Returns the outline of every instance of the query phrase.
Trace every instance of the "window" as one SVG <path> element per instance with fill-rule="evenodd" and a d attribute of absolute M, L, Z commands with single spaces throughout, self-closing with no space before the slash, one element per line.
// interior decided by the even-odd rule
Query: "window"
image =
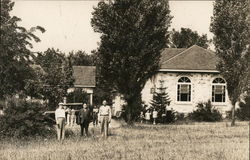
<path fill-rule="evenodd" d="M 191 100 L 191 82 L 189 78 L 185 77 L 181 77 L 178 81 L 177 90 L 177 101 L 179 101 L 190 102 Z"/>
<path fill-rule="evenodd" d="M 226 85 L 225 80 L 224 80 L 221 78 L 217 78 L 213 80 L 212 85 L 212 102 L 225 102 L 225 87 Z"/>

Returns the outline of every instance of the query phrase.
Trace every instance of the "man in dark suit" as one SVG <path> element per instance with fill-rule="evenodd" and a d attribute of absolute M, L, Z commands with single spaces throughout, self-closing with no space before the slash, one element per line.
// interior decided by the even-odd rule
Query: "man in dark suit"
<path fill-rule="evenodd" d="M 88 129 L 91 117 L 90 111 L 85 102 L 83 105 L 83 107 L 84 108 L 80 109 L 78 116 L 79 122 L 81 129 L 81 136 L 83 136 L 83 133 L 85 129 L 85 133 L 87 137 L 88 135 Z"/>

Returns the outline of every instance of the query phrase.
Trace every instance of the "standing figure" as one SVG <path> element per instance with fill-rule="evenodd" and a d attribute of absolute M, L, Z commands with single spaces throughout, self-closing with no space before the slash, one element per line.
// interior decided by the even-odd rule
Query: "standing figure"
<path fill-rule="evenodd" d="M 92 117 L 93 115 L 92 119 L 93 117 L 93 125 L 96 126 L 98 125 L 98 116 L 99 110 L 97 106 L 94 106 L 93 111 Z"/>
<path fill-rule="evenodd" d="M 149 110 L 147 110 L 147 112 L 145 114 L 146 123 L 150 123 L 150 118 L 151 114 Z"/>
<path fill-rule="evenodd" d="M 81 136 L 83 136 L 84 132 L 85 129 L 85 133 L 87 137 L 88 135 L 88 129 L 90 121 L 90 111 L 87 106 L 85 102 L 83 105 L 83 107 L 84 108 L 80 109 L 78 116 L 79 122 L 81 129 Z"/>
<path fill-rule="evenodd" d="M 140 115 L 140 119 L 141 123 L 143 123 L 144 115 L 143 111 L 141 111 Z"/>
<path fill-rule="evenodd" d="M 71 126 L 74 126 L 76 122 L 76 110 L 73 108 L 71 111 L 71 116 L 70 117 L 71 119 L 70 120 Z"/>
<path fill-rule="evenodd" d="M 166 122 L 166 112 L 165 109 L 161 116 L 162 120 L 162 123 L 165 124 Z"/>
<path fill-rule="evenodd" d="M 55 113 L 55 117 L 57 129 L 57 136 L 59 141 L 64 140 L 65 134 L 65 111 L 63 107 L 63 103 L 59 103 L 59 107 L 56 109 Z"/>
<path fill-rule="evenodd" d="M 154 109 L 153 112 L 153 124 L 155 125 L 156 124 L 156 120 L 158 117 L 158 113 L 156 109 Z"/>
<path fill-rule="evenodd" d="M 71 126 L 70 125 L 71 113 L 71 109 L 69 108 L 67 108 L 66 111 L 67 116 L 66 117 L 67 125 Z"/>
<path fill-rule="evenodd" d="M 111 107 L 107 105 L 106 99 L 105 101 L 104 99 L 103 104 L 99 109 L 98 120 L 99 118 L 99 123 L 101 123 L 101 134 L 106 138 L 108 135 L 108 128 L 109 124 L 111 121 Z"/>

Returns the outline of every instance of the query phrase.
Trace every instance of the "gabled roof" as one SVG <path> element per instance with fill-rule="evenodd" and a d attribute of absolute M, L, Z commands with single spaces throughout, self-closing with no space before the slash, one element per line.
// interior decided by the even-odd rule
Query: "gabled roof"
<path fill-rule="evenodd" d="M 96 67 L 94 66 L 73 66 L 73 76 L 75 80 L 74 85 L 76 87 L 95 87 L 96 85 Z"/>
<path fill-rule="evenodd" d="M 170 49 L 166 49 L 162 54 L 162 59 L 160 65 L 161 70 L 179 70 L 183 71 L 187 70 L 202 71 L 207 71 L 218 72 L 216 68 L 216 66 L 218 59 L 216 55 L 211 51 L 198 46 L 194 45 L 189 48 L 185 49 L 173 49 L 175 48 Z"/>

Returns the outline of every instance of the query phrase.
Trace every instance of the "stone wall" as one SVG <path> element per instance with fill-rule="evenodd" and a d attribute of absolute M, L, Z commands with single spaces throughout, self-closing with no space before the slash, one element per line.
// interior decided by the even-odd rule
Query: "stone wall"
<path fill-rule="evenodd" d="M 144 104 L 150 105 L 150 101 L 152 100 L 152 95 L 150 92 L 151 88 L 155 87 L 158 88 L 160 84 L 159 81 L 162 80 L 164 81 L 164 87 L 166 87 L 166 91 L 171 99 L 171 103 L 169 107 L 167 108 L 169 109 L 173 108 L 175 110 L 179 112 L 186 113 L 190 112 L 194 110 L 196 105 L 200 102 L 207 102 L 209 99 L 212 100 L 212 82 L 215 78 L 219 78 L 220 76 L 219 74 L 207 73 L 172 73 L 160 72 L 150 79 L 146 84 L 142 92 L 142 100 L 146 103 Z M 177 99 L 177 87 L 178 79 L 182 77 L 188 77 L 191 81 L 191 102 L 178 102 Z M 225 102 L 222 102 L 218 103 L 212 102 L 213 106 L 214 106 L 219 109 L 222 113 L 231 109 L 231 105 L 226 90 L 226 97 Z"/>

